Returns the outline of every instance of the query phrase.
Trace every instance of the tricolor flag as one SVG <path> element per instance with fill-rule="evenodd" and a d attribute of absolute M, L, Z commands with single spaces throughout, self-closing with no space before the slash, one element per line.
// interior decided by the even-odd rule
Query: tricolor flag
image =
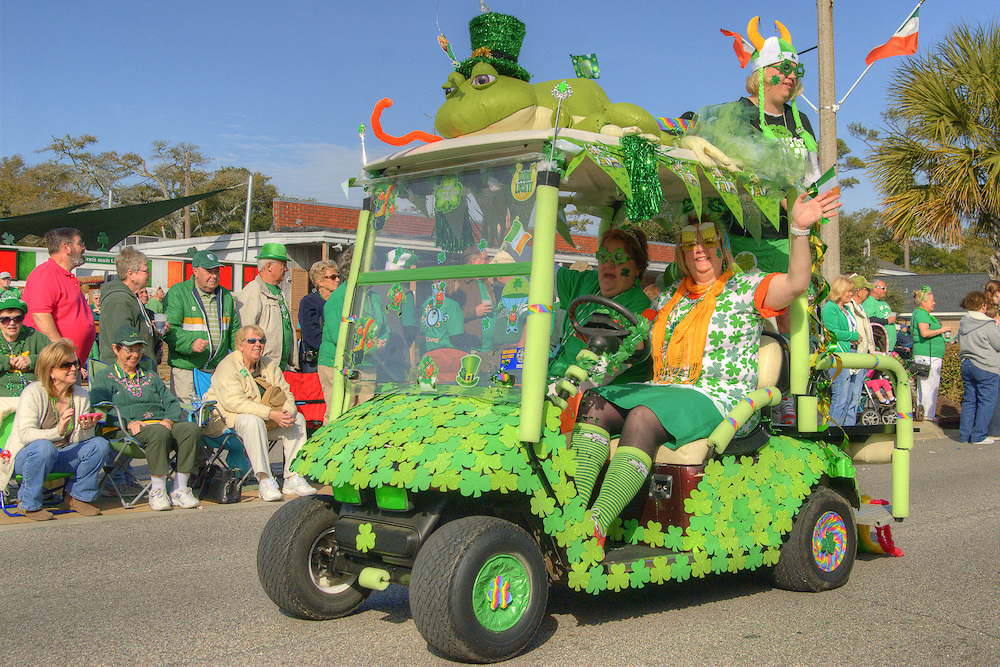
<path fill-rule="evenodd" d="M 754 46 L 745 38 L 738 33 L 733 32 L 723 29 L 719 29 L 723 34 L 734 39 L 734 49 L 740 62 L 741 68 L 745 68 L 749 62 L 755 50 Z"/>
<path fill-rule="evenodd" d="M 866 64 L 870 66 L 877 60 L 889 57 L 903 55 L 912 55 L 916 53 L 918 44 L 919 5 L 904 23 L 886 43 L 872 50 L 866 58 Z"/>

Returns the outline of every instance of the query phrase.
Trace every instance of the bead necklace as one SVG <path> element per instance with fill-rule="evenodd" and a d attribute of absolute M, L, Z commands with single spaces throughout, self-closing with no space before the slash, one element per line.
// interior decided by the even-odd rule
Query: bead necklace
<path fill-rule="evenodd" d="M 142 396 L 142 388 L 141 384 L 142 378 L 142 370 L 137 367 L 134 376 L 134 380 L 127 375 L 116 362 L 114 366 L 114 370 L 116 377 L 126 390 L 137 398 Z"/>
<path fill-rule="evenodd" d="M 6 381 L 6 386 L 14 396 L 18 396 L 23 388 L 28 384 L 22 371 L 12 367 Z M 13 345 L 0 335 L 0 339 L 4 342 L 7 348 L 7 354 L 12 362 L 15 357 L 21 356 L 25 343 L 25 339 L 20 340 L 19 350 L 15 351 Z M 19 382 L 14 379 L 16 377 Z"/>

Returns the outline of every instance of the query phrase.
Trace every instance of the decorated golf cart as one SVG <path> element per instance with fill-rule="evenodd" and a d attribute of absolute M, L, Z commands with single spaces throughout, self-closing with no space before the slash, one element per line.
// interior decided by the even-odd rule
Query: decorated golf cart
<path fill-rule="evenodd" d="M 272 516 L 260 539 L 257 570 L 266 593 L 286 613 L 305 619 L 333 619 L 355 611 L 371 592 L 395 583 L 407 585 L 415 625 L 433 648 L 457 660 L 491 663 L 515 655 L 532 640 L 545 614 L 549 586 L 562 586 L 596 595 L 753 569 L 768 573 L 779 587 L 815 592 L 841 586 L 850 576 L 858 543 L 858 524 L 879 525 L 907 516 L 911 424 L 907 376 L 897 361 L 881 355 L 833 354 L 803 295 L 790 307 L 791 335 L 764 335 L 755 361 L 758 382 L 708 437 L 657 452 L 644 487 L 613 523 L 603 550 L 588 539 L 587 506 L 576 490 L 577 459 L 563 428 L 563 414 L 582 383 L 607 382 L 648 355 L 648 322 L 601 298 L 588 318 L 574 316 L 581 303 L 553 303 L 557 248 L 574 247 L 565 209 L 590 212 L 598 229 L 661 216 L 671 202 L 689 199 L 700 216 L 702 201 L 717 197 L 740 225 L 778 225 L 780 192 L 756 174 L 703 165 L 669 133 L 645 125 L 631 107 L 565 112 L 562 103 L 593 88 L 587 79 L 529 85 L 510 70 L 498 73 L 494 56 L 482 56 L 449 78 L 437 127 L 446 137 L 365 164 L 367 198 L 361 212 L 336 352 L 332 420 L 304 445 L 292 468 L 331 488 L 333 493 L 289 501 Z M 822 392 L 826 369 L 877 368 L 895 377 L 900 417 L 894 424 L 843 429 L 825 422 Z M 550 118 L 549 127 L 498 128 L 486 104 L 460 105 L 501 84 L 505 103 L 531 92 L 530 116 Z M 857 462 L 893 465 L 892 510 L 862 502 L 854 469 Z M 569 310 L 577 332 L 589 343 L 561 378 L 550 377 L 548 361 L 562 329 L 553 319 Z M 770 411 L 785 396 L 794 401 L 794 423 L 776 426 Z M 496 306 L 478 313 L 457 294 L 481 295 Z M 518 115 L 507 105 L 500 118 Z"/>

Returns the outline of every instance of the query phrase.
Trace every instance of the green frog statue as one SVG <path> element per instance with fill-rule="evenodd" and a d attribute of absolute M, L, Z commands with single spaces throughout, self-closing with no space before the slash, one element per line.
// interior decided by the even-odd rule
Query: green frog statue
<path fill-rule="evenodd" d="M 593 79 L 579 78 L 567 80 L 569 94 L 560 105 L 555 93 L 560 80 L 529 84 L 530 75 L 516 62 L 526 30 L 524 23 L 515 17 L 494 12 L 481 13 L 470 21 L 472 55 L 456 67 L 443 86 L 447 98 L 436 114 L 435 127 L 444 138 L 488 133 L 563 127 L 620 136 L 624 133 L 641 133 L 656 142 L 667 140 L 654 116 L 639 106 L 627 103 L 612 103 L 599 85 Z"/>

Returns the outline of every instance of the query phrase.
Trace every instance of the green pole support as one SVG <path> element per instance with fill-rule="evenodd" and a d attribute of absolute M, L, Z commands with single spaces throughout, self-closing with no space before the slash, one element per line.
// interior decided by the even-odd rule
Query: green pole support
<path fill-rule="evenodd" d="M 894 376 L 897 416 L 894 448 L 892 459 L 892 503 L 891 512 L 894 518 L 901 519 L 909 515 L 910 451 L 913 445 L 913 409 L 908 374 L 899 361 L 893 357 L 882 354 L 839 353 L 835 355 L 842 360 L 844 372 L 852 368 L 867 369 L 877 368 Z M 827 356 L 816 365 L 820 371 L 835 366 L 832 356 Z"/>
<path fill-rule="evenodd" d="M 817 397 L 813 396 L 798 396 L 797 409 L 797 427 L 800 432 L 811 433 L 819 432 L 819 402 Z"/>
<path fill-rule="evenodd" d="M 789 393 L 795 396 L 807 395 L 810 370 L 809 365 L 809 328 L 807 295 L 803 294 L 794 300 L 789 307 L 791 326 L 789 345 L 790 358 Z"/>
<path fill-rule="evenodd" d="M 552 304 L 554 287 L 555 241 L 560 177 L 557 171 L 542 172 L 537 175 L 534 234 L 532 245 L 532 264 L 528 300 L 529 305 L 545 306 L 532 312 L 527 316 L 525 342 L 525 356 L 523 365 L 521 411 L 519 429 L 519 439 L 524 442 L 537 443 L 541 438 L 547 382 L 547 371 L 549 344 L 552 322 Z"/>
<path fill-rule="evenodd" d="M 734 407 L 708 437 L 709 443 L 714 447 L 717 454 L 721 454 L 725 451 L 738 429 L 746 423 L 753 413 L 764 407 L 777 405 L 782 397 L 781 392 L 775 387 L 756 389 L 738 402 Z"/>
<path fill-rule="evenodd" d="M 345 384 L 345 378 L 341 371 L 344 367 L 344 362 L 347 352 L 347 344 L 349 324 L 344 318 L 349 317 L 353 306 L 353 298 L 357 283 L 361 266 L 367 266 L 362 263 L 362 255 L 371 253 L 368 249 L 369 237 L 368 231 L 371 212 L 371 197 L 365 199 L 364 204 L 359 216 L 358 227 L 354 252 L 346 289 L 335 357 L 331 397 L 330 414 L 331 420 L 340 416 L 346 409 L 348 393 Z M 357 252 L 358 247 L 365 248 L 364 252 Z M 336 397 L 343 397 L 339 402 Z M 373 233 L 370 242 L 374 241 Z"/>

